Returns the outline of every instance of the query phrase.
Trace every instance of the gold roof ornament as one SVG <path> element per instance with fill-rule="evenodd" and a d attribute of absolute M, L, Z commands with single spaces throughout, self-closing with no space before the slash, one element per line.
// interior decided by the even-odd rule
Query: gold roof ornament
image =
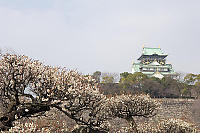
<path fill-rule="evenodd" d="M 144 48 L 144 44 L 143 43 L 142 48 Z"/>
<path fill-rule="evenodd" d="M 160 45 L 157 47 L 160 48 Z"/>
<path fill-rule="evenodd" d="M 156 72 L 152 76 L 157 78 L 162 79 L 164 76 L 157 69 Z M 158 68 L 157 68 L 158 69 Z"/>

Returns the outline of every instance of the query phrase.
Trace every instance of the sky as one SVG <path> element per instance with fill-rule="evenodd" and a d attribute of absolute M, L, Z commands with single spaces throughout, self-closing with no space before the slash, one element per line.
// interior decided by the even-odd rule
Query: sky
<path fill-rule="evenodd" d="M 86 74 L 90 74 L 96 71 L 120 73 L 123 72 L 131 72 L 132 62 L 136 62 L 141 54 L 143 45 L 146 47 L 160 47 L 164 52 L 168 54 L 167 62 L 172 64 L 176 72 L 193 73 L 200 73 L 200 12 L 200 0 L 0 0 L 0 48 L 5 51 L 26 55 L 34 59 L 39 60 L 45 64 L 49 65 L 65 67 L 69 69 L 75 69 Z"/>

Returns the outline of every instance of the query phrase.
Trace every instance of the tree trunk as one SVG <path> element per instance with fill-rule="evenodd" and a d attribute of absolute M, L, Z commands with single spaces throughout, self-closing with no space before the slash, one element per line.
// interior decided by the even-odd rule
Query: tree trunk
<path fill-rule="evenodd" d="M 137 126 L 136 122 L 134 121 L 133 117 L 132 117 L 125 119 L 129 122 L 131 130 L 130 133 L 138 133 Z"/>
<path fill-rule="evenodd" d="M 10 112 L 5 113 L 4 115 L 0 117 L 0 131 L 9 130 L 13 125 L 12 126 L 13 121 L 14 121 L 23 117 L 32 117 L 30 116 L 41 112 L 49 111 L 50 109 L 50 107 L 49 106 L 41 105 L 28 105 L 30 106 L 21 107 L 17 110 L 14 110 Z"/>

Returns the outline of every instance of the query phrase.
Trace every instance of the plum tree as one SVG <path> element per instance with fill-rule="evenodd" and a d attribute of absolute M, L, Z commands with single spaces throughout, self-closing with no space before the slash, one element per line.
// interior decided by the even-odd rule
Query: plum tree
<path fill-rule="evenodd" d="M 90 76 L 86 76 L 82 75 L 75 71 L 71 70 L 67 70 L 64 68 L 53 67 L 44 65 L 37 60 L 33 60 L 25 56 L 6 54 L 1 57 L 0 63 L 0 94 L 1 104 L 0 129 L 3 130 L 7 130 L 12 126 L 12 122 L 23 117 L 30 117 L 36 114 L 41 114 L 45 112 L 50 110 L 51 108 L 55 108 L 61 111 L 74 120 L 79 124 L 84 125 L 92 129 L 101 124 L 99 123 L 94 123 L 89 117 L 85 117 L 84 113 L 90 112 L 94 108 L 100 105 L 101 101 L 102 103 L 105 96 L 104 96 L 99 92 L 98 88 L 98 84 Z M 31 91 L 32 93 L 27 93 L 27 90 Z"/>

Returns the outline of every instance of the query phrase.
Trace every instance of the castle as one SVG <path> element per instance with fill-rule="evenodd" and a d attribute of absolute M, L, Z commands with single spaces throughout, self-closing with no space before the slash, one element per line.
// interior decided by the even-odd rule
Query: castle
<path fill-rule="evenodd" d="M 142 73 L 147 75 L 147 76 L 160 78 L 161 80 L 164 76 L 169 75 L 176 75 L 175 71 L 173 69 L 171 64 L 167 63 L 166 62 L 166 58 L 168 55 L 164 53 L 161 49 L 162 48 L 153 48 L 143 47 L 142 51 L 142 55 L 138 58 L 139 62 L 137 63 L 133 63 L 132 66 L 132 73 L 138 72 L 142 72 Z"/>

